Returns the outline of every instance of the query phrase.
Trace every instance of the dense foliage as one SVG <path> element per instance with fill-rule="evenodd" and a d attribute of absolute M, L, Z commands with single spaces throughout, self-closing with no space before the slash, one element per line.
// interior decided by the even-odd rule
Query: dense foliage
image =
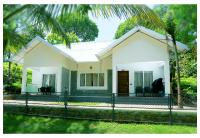
<path fill-rule="evenodd" d="M 92 21 L 91 21 L 87 15 L 81 15 L 77 13 L 71 13 L 73 14 L 69 14 L 62 16 L 62 19 L 59 15 L 58 20 L 58 21 L 61 25 L 66 33 L 66 37 L 67 36 L 70 43 L 72 42 L 87 41 L 91 41 L 95 40 L 95 39 L 98 35 L 98 29 L 96 24 Z M 47 39 L 49 42 L 53 44 L 66 43 L 62 36 L 57 33 L 53 31 L 52 33 L 48 34 Z"/>
<path fill-rule="evenodd" d="M 158 15 L 161 19 L 165 20 L 166 17 L 169 13 L 173 15 L 176 26 L 176 39 L 186 44 L 189 44 L 189 46 L 196 45 L 197 31 L 197 5 L 156 5 L 153 9 Z M 156 30 L 160 32 L 162 30 L 157 29 L 155 23 L 153 27 L 148 24 L 151 24 L 147 21 L 138 21 L 133 15 L 133 17 L 128 19 L 124 22 L 120 24 L 116 32 L 115 37 L 116 38 L 118 38 L 130 30 L 137 25 L 141 25 L 145 27 L 150 28 L 154 30 Z"/>

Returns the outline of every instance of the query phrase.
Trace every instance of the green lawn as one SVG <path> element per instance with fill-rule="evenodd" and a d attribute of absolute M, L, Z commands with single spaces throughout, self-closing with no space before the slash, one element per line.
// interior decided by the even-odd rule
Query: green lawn
<path fill-rule="evenodd" d="M 174 133 L 172 134 L 181 133 L 197 133 L 197 129 L 196 127 L 186 126 L 178 126 L 172 125 L 174 126 L 164 125 L 144 124 L 140 124 L 128 123 L 130 124 L 122 123 L 117 123 L 109 122 L 97 121 L 79 120 L 63 119 L 49 118 L 39 117 L 35 117 L 19 115 L 13 115 L 4 113 L 3 124 L 3 129 L 4 133 L 136 133 L 148 133 L 146 134 L 153 133 Z"/>

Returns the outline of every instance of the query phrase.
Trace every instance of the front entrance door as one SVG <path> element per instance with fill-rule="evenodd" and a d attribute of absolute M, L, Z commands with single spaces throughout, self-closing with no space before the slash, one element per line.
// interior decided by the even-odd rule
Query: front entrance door
<path fill-rule="evenodd" d="M 118 71 L 118 96 L 129 96 L 129 71 Z"/>

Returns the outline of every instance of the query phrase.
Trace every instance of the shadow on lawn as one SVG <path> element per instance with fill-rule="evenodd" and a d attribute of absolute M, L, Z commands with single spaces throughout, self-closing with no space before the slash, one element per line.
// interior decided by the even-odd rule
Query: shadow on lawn
<path fill-rule="evenodd" d="M 17 116 L 9 114 L 4 114 L 4 116 L 3 121 L 4 119 L 3 126 L 4 126 L 3 131 L 5 133 L 102 133 L 106 132 L 106 128 L 98 129 L 97 129 L 94 127 L 98 125 L 98 122 L 94 121 L 81 120 L 81 121 L 74 120 L 60 119 L 56 119 L 40 117 L 36 117 L 24 116 L 19 115 Z"/>

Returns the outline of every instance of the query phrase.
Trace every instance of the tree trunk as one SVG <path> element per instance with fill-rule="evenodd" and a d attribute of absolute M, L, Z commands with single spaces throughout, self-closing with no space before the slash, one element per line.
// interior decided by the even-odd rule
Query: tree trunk
<path fill-rule="evenodd" d="M 176 43 L 175 36 L 172 36 L 174 49 L 175 55 L 176 66 L 177 78 L 177 84 L 178 98 L 178 106 L 179 108 L 183 108 L 183 103 L 181 90 L 180 85 L 180 72 L 179 61 L 177 49 Z"/>
<path fill-rule="evenodd" d="M 11 84 L 11 63 L 12 62 L 8 61 L 9 64 L 8 69 L 8 84 Z M 11 54 L 10 50 L 8 54 L 8 59 L 10 59 Z"/>

